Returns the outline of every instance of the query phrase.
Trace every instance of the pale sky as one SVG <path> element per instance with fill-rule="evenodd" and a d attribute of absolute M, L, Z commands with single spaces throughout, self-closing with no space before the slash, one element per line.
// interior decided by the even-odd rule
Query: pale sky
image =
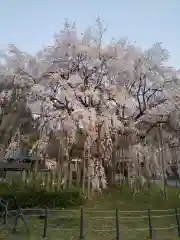
<path fill-rule="evenodd" d="M 87 26 L 93 25 L 98 15 L 105 22 L 108 29 L 108 31 L 105 36 L 105 40 L 107 41 L 114 37 L 117 39 L 126 36 L 133 41 L 144 48 L 149 47 L 156 42 L 163 42 L 163 47 L 167 48 L 171 54 L 170 64 L 176 67 L 180 68 L 180 49 L 179 45 L 180 41 L 180 0 L 105 0 L 68 0 L 64 1 L 58 0 L 0 0 L 0 48 L 7 46 L 7 44 L 15 44 L 21 49 L 30 53 L 34 53 L 42 48 L 43 45 L 49 45 L 52 41 L 53 35 L 63 27 L 63 23 L 65 19 L 69 19 L 71 21 L 76 21 L 78 30 L 81 33 Z"/>

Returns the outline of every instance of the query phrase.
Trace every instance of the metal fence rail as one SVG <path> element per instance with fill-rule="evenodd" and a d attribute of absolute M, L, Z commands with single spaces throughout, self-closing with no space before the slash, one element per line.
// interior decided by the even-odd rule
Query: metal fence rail
<path fill-rule="evenodd" d="M 79 240 L 83 240 L 85 232 L 91 231 L 94 232 L 113 232 L 116 237 L 116 240 L 120 240 L 120 232 L 146 231 L 149 236 L 149 239 L 153 239 L 153 231 L 162 231 L 170 229 L 177 229 L 177 234 L 180 238 L 180 225 L 179 216 L 180 214 L 178 209 L 153 210 L 147 209 L 149 210 L 131 211 L 119 211 L 117 208 L 115 211 L 109 210 L 105 210 L 85 209 L 81 208 L 80 210 L 76 209 L 71 209 L 73 210 L 67 209 L 68 210 L 63 209 L 59 210 L 59 209 L 36 208 L 32 209 L 31 208 L 27 209 L 22 209 L 7 211 L 7 207 L 4 207 L 4 210 L 1 215 L 3 222 L 0 228 L 1 229 L 8 225 L 9 229 L 11 227 L 15 234 L 18 223 L 18 219 L 21 218 L 24 224 L 27 229 L 27 232 L 29 232 L 28 226 L 28 222 L 26 219 L 27 216 L 31 216 L 36 217 L 43 219 L 43 227 L 41 228 L 42 232 L 42 237 L 47 237 L 48 233 L 48 228 L 54 231 L 72 232 L 79 232 Z M 96 229 L 88 229 L 84 227 L 84 223 L 86 219 L 99 220 L 106 220 L 110 219 L 110 220 L 114 221 L 116 228 Z M 48 219 L 79 219 L 79 228 L 60 228 L 54 227 L 48 224 Z M 140 228 L 126 229 L 120 228 L 120 224 L 123 219 L 147 219 L 148 223 L 146 228 Z M 167 218 L 172 216 L 176 220 L 176 224 L 170 225 L 172 226 L 156 227 L 152 226 L 152 219 L 161 218 Z M 98 216 L 97 217 L 93 216 L 85 216 L 86 213 L 92 214 L 93 213 L 114 213 L 113 216 L 106 216 L 102 217 Z M 11 218 L 11 215 L 15 217 L 14 225 L 9 226 L 8 222 L 8 218 Z M 75 216 L 68 216 L 64 213 L 79 213 L 79 214 Z M 132 216 L 132 214 L 140 214 L 137 216 Z M 127 214 L 123 217 L 121 214 Z M 128 217 L 127 215 L 131 213 Z M 55 216 L 52 215 L 59 214 Z M 155 215 L 152 214 L 155 213 Z"/>

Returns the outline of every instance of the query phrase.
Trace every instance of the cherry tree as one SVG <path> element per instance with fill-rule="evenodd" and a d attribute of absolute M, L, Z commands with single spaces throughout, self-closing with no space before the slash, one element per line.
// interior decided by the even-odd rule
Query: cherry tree
<path fill-rule="evenodd" d="M 158 144 L 163 142 L 153 133 L 154 129 L 160 129 L 162 140 L 170 145 L 170 139 L 177 139 L 166 126 L 175 125 L 172 121 L 172 112 L 178 112 L 174 104 L 179 95 L 178 71 L 164 65 L 169 56 L 168 52 L 162 48 L 159 42 L 150 49 L 143 51 L 134 44 L 122 39 L 118 41 L 113 41 L 108 45 L 103 45 L 103 35 L 106 30 L 101 21 L 97 19 L 95 26 L 89 29 L 79 38 L 74 24 L 66 22 L 63 31 L 56 35 L 53 44 L 43 49 L 34 56 L 22 52 L 14 46 L 10 44 L 8 53 L 2 51 L 1 56 L 5 63 L 1 64 L 1 100 L 6 95 L 7 106 L 11 106 L 12 96 L 16 105 L 17 124 L 14 128 L 14 132 L 18 132 L 21 137 L 25 136 L 25 131 L 20 130 L 24 118 L 31 119 L 31 133 L 35 128 L 38 133 L 38 139 L 32 147 L 31 152 L 37 149 L 42 156 L 47 156 L 52 136 L 57 139 L 59 149 L 56 157 L 58 172 L 65 162 L 68 166 L 64 174 L 70 187 L 70 170 L 73 148 L 79 144 L 81 149 L 82 187 L 83 193 L 85 188 L 85 181 L 87 177 L 87 186 L 90 192 L 91 186 L 95 189 L 105 188 L 108 183 L 115 181 L 115 176 L 119 161 L 115 153 L 124 148 L 129 159 L 128 168 L 129 174 L 139 178 L 145 173 L 141 170 L 142 162 L 149 177 L 157 168 L 166 171 L 169 165 L 167 160 L 158 161 L 156 156 L 153 156 L 153 149 L 161 149 Z M 9 145 L 14 137 L 13 132 L 5 145 Z M 3 113 L 1 123 L 8 116 Z M 165 133 L 162 137 L 162 128 Z M 1 112 L 5 111 L 1 106 Z"/>

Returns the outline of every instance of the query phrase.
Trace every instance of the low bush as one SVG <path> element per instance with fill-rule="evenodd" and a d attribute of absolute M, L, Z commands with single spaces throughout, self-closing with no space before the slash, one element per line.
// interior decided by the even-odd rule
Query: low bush
<path fill-rule="evenodd" d="M 9 209 L 16 209 L 18 204 L 21 208 L 24 208 L 43 207 L 47 206 L 49 208 L 66 208 L 68 207 L 82 204 L 83 200 L 83 198 L 81 194 L 80 193 L 79 189 L 75 188 L 74 187 L 67 190 L 52 191 L 48 191 L 44 189 L 27 188 L 19 189 L 9 189 L 5 184 L 0 190 L 0 196 L 9 201 Z"/>

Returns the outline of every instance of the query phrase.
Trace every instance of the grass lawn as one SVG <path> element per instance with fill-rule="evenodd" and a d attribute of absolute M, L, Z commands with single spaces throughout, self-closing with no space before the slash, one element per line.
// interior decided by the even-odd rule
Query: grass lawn
<path fill-rule="evenodd" d="M 118 208 L 119 212 L 119 216 L 120 240 L 138 240 L 149 239 L 148 224 L 148 209 L 156 210 L 158 211 L 151 211 L 152 217 L 153 239 L 170 240 L 180 239 L 178 235 L 176 219 L 174 208 L 179 207 L 180 209 L 180 198 L 179 200 L 180 189 L 172 188 L 168 188 L 168 200 L 163 200 L 159 192 L 159 188 L 155 187 L 148 189 L 144 189 L 134 200 L 129 190 L 125 187 L 104 192 L 102 196 L 97 196 L 90 200 L 83 206 L 84 210 L 84 240 L 101 240 L 105 239 L 109 240 L 116 239 L 116 231 L 115 209 Z M 49 210 L 48 218 L 47 239 L 58 240 L 79 240 L 80 209 L 76 208 L 77 209 L 71 209 L 59 210 L 52 212 Z M 27 236 L 24 226 L 21 221 L 19 222 L 17 232 L 16 234 L 12 234 L 8 231 L 4 233 L 4 238 L 2 238 L 0 234 L 0 240 L 6 239 L 19 240 L 23 240 L 28 239 L 37 240 L 41 238 L 43 234 L 43 220 L 41 220 L 37 217 L 33 216 L 26 217 L 30 230 L 30 235 Z"/>

